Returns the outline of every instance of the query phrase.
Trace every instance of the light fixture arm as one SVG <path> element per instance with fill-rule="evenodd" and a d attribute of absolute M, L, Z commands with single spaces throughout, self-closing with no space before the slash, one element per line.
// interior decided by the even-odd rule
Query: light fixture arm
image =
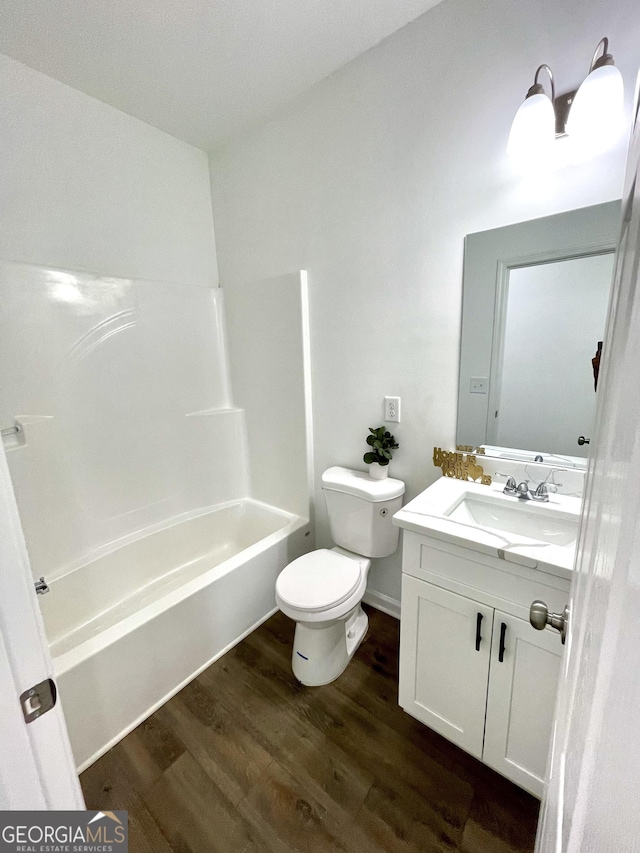
<path fill-rule="evenodd" d="M 527 92 L 527 98 L 539 94 L 545 94 L 544 88 L 538 79 L 541 71 L 545 70 L 547 73 L 549 78 L 551 89 L 551 102 L 554 103 L 555 99 L 555 86 L 553 74 L 551 68 L 546 64 L 541 64 L 535 72 L 534 83 Z"/>
<path fill-rule="evenodd" d="M 613 56 L 608 51 L 608 38 L 604 37 L 599 42 L 594 53 L 590 66 L 589 73 L 590 73 L 596 69 L 608 65 L 614 65 Z M 598 57 L 599 52 L 602 47 L 603 52 L 602 55 Z"/>

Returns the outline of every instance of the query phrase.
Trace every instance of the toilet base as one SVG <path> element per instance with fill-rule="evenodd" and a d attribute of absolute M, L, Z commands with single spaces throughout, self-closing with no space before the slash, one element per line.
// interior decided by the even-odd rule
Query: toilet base
<path fill-rule="evenodd" d="M 298 681 L 307 686 L 319 686 L 330 683 L 339 677 L 345 669 L 367 632 L 368 617 L 359 604 L 349 615 L 333 622 L 297 622 L 293 646 L 292 661 L 292 670 Z"/>

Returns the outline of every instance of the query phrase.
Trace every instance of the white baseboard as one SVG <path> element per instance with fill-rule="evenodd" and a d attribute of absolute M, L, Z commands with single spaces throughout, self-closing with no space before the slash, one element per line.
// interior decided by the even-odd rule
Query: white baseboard
<path fill-rule="evenodd" d="M 400 601 L 374 590 L 367 590 L 364 596 L 363 601 L 373 607 L 399 620 L 401 615 Z"/>

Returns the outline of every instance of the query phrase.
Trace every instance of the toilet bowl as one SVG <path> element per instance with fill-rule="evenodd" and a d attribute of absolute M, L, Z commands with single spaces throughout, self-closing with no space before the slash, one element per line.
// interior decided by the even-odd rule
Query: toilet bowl
<path fill-rule="evenodd" d="M 365 593 L 371 557 L 387 556 L 397 549 L 399 530 L 392 525 L 392 515 L 401 505 L 404 483 L 398 480 L 373 480 L 364 473 L 334 466 L 323 473 L 322 481 L 335 548 L 315 550 L 293 561 L 284 568 L 276 582 L 276 601 L 281 611 L 297 623 L 292 653 L 292 670 L 298 680 L 309 687 L 330 683 L 342 674 L 367 632 L 368 619 L 360 604 Z"/>
<path fill-rule="evenodd" d="M 276 601 L 281 611 L 297 623 L 292 654 L 292 668 L 295 676 L 302 684 L 316 686 L 333 682 L 343 671 L 366 633 L 369 620 L 360 605 L 365 592 L 370 560 L 337 547 L 331 550 L 321 549 L 306 554 L 289 564 L 279 575 L 276 585 Z"/>

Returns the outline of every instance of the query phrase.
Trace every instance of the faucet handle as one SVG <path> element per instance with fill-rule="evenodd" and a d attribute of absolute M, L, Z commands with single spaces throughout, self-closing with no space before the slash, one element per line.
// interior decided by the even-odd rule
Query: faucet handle
<path fill-rule="evenodd" d="M 541 482 L 537 487 L 535 491 L 532 495 L 533 499 L 538 501 L 545 502 L 549 502 L 548 487 L 547 482 Z"/>
<path fill-rule="evenodd" d="M 507 480 L 502 493 L 513 496 L 517 494 L 517 487 L 516 482 L 513 476 L 509 475 L 500 474 L 499 476 L 506 476 Z"/>

